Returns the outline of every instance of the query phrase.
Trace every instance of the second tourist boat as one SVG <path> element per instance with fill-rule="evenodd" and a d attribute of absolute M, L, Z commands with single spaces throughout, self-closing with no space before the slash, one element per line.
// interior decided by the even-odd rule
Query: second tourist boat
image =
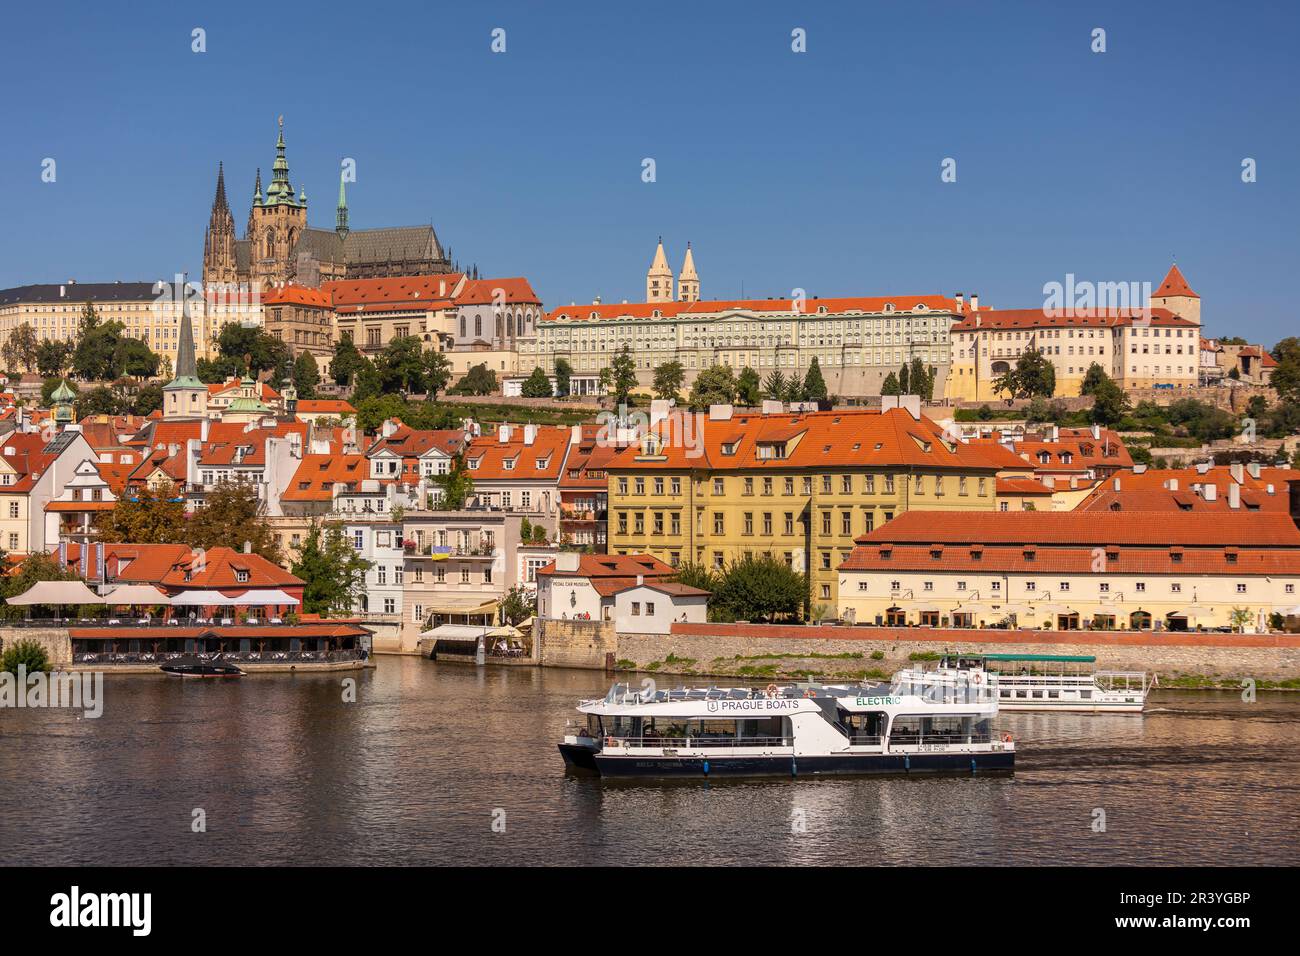
<path fill-rule="evenodd" d="M 979 673 L 986 682 L 996 686 L 1000 709 L 1004 711 L 1049 711 L 1141 714 L 1151 687 L 1151 678 L 1146 672 L 1095 670 L 1096 657 L 1031 654 L 968 654 L 950 653 L 941 655 L 936 670 L 925 671 L 922 665 L 902 672 L 913 676 L 926 674 L 937 680 L 964 681 Z"/>
<path fill-rule="evenodd" d="M 1015 746 L 1009 735 L 996 733 L 993 724 L 999 701 L 980 675 L 964 679 L 901 672 L 890 685 L 769 685 L 763 690 L 744 688 L 697 688 L 634 690 L 629 684 L 615 684 L 604 698 L 579 702 L 587 723 L 564 737 L 559 747 L 568 769 L 611 777 L 813 776 L 880 773 L 958 773 L 1009 772 L 1014 768 Z"/>

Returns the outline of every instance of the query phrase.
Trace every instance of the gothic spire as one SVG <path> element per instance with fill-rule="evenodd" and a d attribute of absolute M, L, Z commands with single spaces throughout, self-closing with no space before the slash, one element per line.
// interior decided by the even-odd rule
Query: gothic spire
<path fill-rule="evenodd" d="M 213 208 L 213 212 L 221 212 L 227 210 L 228 206 L 225 189 L 224 178 L 223 163 L 219 161 L 219 169 Z"/>
<path fill-rule="evenodd" d="M 178 342 L 174 380 L 168 384 L 167 389 L 203 387 L 197 378 L 196 354 L 192 322 L 188 306 L 188 278 L 186 274 L 179 291 L 182 298 L 182 314 Z"/>
<path fill-rule="evenodd" d="M 343 172 L 341 170 L 340 177 L 338 203 L 336 211 L 336 231 L 341 239 L 346 239 L 349 232 L 348 217 L 348 211 L 345 190 L 345 181 Z"/>
<path fill-rule="evenodd" d="M 260 168 L 258 166 L 256 176 L 255 184 L 254 205 L 261 205 L 262 201 L 262 185 L 260 175 Z"/>

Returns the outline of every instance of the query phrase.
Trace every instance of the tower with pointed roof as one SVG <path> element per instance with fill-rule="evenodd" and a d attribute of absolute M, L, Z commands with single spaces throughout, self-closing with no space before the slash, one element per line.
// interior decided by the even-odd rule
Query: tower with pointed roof
<path fill-rule="evenodd" d="M 1150 303 L 1153 308 L 1164 308 L 1183 318 L 1196 322 L 1199 326 L 1201 320 L 1200 297 L 1191 289 L 1175 262 L 1171 267 L 1158 289 L 1152 294 Z"/>
<path fill-rule="evenodd" d="M 196 356 L 192 322 L 189 310 L 189 285 L 187 281 L 182 286 L 182 315 L 179 335 L 174 379 L 163 388 L 163 420 L 180 421 L 200 419 L 206 416 L 208 389 L 197 377 Z"/>
<path fill-rule="evenodd" d="M 658 245 L 651 265 L 647 273 L 646 286 L 646 302 L 657 303 L 674 301 L 673 286 L 673 275 L 668 264 L 661 236 L 659 238 Z"/>
<path fill-rule="evenodd" d="M 679 301 L 688 302 L 698 302 L 700 297 L 700 282 L 695 266 L 690 242 L 688 241 L 683 265 L 678 277 L 677 290 L 677 297 Z"/>
<path fill-rule="evenodd" d="M 223 164 L 219 163 L 215 197 L 212 206 L 209 224 L 205 233 L 203 264 L 203 281 L 205 285 L 216 283 L 236 283 L 238 279 L 235 224 L 228 203 L 225 189 Z"/>
<path fill-rule="evenodd" d="M 64 378 L 50 396 L 54 423 L 61 428 L 67 426 L 75 421 L 73 404 L 76 396 Z"/>
<path fill-rule="evenodd" d="M 289 281 L 297 275 L 293 252 L 307 224 L 307 203 L 304 189 L 296 197 L 289 176 L 289 168 L 281 115 L 271 180 L 262 196 L 259 170 L 248 230 L 251 280 L 261 280 L 263 286 Z"/>

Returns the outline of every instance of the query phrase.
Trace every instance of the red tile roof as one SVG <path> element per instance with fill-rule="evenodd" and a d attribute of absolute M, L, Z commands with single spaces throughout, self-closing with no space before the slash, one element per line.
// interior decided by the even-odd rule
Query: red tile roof
<path fill-rule="evenodd" d="M 456 305 L 492 304 L 498 301 L 513 304 L 533 304 L 540 305 L 540 300 L 526 278 L 520 277 L 469 280 L 460 294 L 455 297 Z"/>
<path fill-rule="evenodd" d="M 1171 296 L 1200 298 L 1191 288 L 1175 263 L 1170 269 L 1157 291 L 1153 294 L 1153 298 Z"/>
<path fill-rule="evenodd" d="M 333 496 L 334 483 L 356 485 L 369 478 L 368 462 L 364 456 L 359 454 L 333 455 L 321 455 L 309 454 L 304 456 L 288 487 L 281 495 L 281 501 L 330 501 Z"/>
<path fill-rule="evenodd" d="M 357 411 L 349 402 L 342 400 L 319 399 L 315 400 L 299 400 L 296 404 L 296 412 L 300 414 L 341 415 L 355 415 Z"/>
<path fill-rule="evenodd" d="M 488 431 L 472 440 L 466 453 L 466 460 L 473 482 L 510 480 L 523 481 L 558 481 L 568 448 L 570 428 L 557 426 L 537 426 L 535 438 L 531 444 L 525 444 L 524 433 L 526 426 L 511 426 L 509 442 L 500 442 L 497 430 Z"/>
<path fill-rule="evenodd" d="M 638 575 L 648 579 L 670 577 L 676 573 L 676 569 L 665 562 L 649 554 L 639 553 L 626 555 L 602 554 L 579 554 L 578 571 L 562 572 L 557 570 L 555 561 L 538 570 L 537 575 L 561 575 L 571 577 L 585 577 L 594 579 L 609 578 L 629 578 L 634 580 Z"/>
<path fill-rule="evenodd" d="M 463 273 L 434 275 L 342 280 L 325 283 L 321 289 L 331 297 L 335 311 L 341 313 L 384 311 L 433 311 L 453 307 L 452 295 Z"/>
<path fill-rule="evenodd" d="M 545 321 L 603 319 L 624 317 L 651 318 L 656 312 L 665 319 L 680 316 L 703 316 L 734 310 L 758 313 L 792 313 L 796 310 L 790 298 L 770 299 L 704 300 L 695 302 L 635 303 L 597 303 L 567 306 L 551 310 Z M 802 314 L 815 314 L 824 307 L 828 313 L 884 313 L 888 307 L 900 312 L 910 311 L 916 305 L 923 305 L 927 311 L 958 314 L 956 299 L 940 295 L 914 295 L 894 296 L 817 298 L 804 300 Z"/>
<path fill-rule="evenodd" d="M 280 286 L 274 286 L 262 298 L 262 305 L 296 304 L 316 308 L 329 309 L 333 307 L 330 295 L 324 290 L 289 284 Z"/>
<path fill-rule="evenodd" d="M 1050 328 L 1119 328 L 1141 323 L 1144 317 L 1142 312 L 1131 310 L 1110 310 L 1102 309 L 1083 312 L 1076 310 L 1070 315 L 1053 314 L 1043 309 L 989 310 L 982 309 L 975 315 L 966 317 L 951 326 L 951 332 L 993 331 Z M 1164 308 L 1151 308 L 1149 324 L 1153 327 L 1197 327 L 1195 322 L 1182 318 Z"/>

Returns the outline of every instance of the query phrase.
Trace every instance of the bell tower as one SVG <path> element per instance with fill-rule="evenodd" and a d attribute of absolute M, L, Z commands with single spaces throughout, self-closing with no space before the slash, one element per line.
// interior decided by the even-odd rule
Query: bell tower
<path fill-rule="evenodd" d="M 646 280 L 646 302 L 652 303 L 669 302 L 674 301 L 673 286 L 673 276 L 667 261 L 661 236 Z"/>
<path fill-rule="evenodd" d="M 293 251 L 307 224 L 307 198 L 303 190 L 296 198 L 290 181 L 283 130 L 283 116 L 280 116 L 276 158 L 274 162 L 272 179 L 263 198 L 259 170 L 250 217 L 248 234 L 252 279 L 261 281 L 264 287 L 290 280 L 296 273 Z"/>

